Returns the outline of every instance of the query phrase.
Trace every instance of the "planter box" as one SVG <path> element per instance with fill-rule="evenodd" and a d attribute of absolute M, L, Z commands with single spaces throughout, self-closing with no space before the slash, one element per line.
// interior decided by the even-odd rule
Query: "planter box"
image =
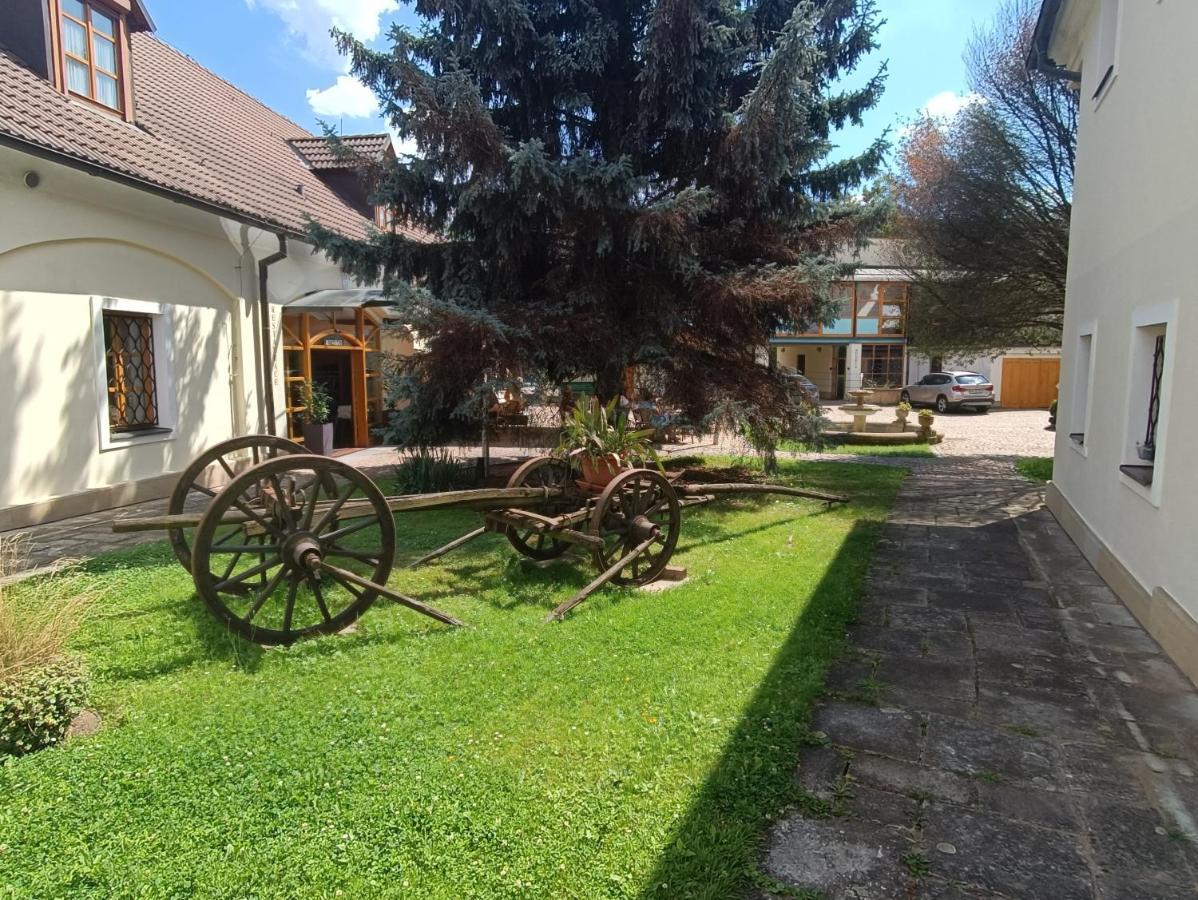
<path fill-rule="evenodd" d="M 333 451 L 334 429 L 333 423 L 315 424 L 304 423 L 303 430 L 304 446 L 308 453 L 328 456 Z"/>

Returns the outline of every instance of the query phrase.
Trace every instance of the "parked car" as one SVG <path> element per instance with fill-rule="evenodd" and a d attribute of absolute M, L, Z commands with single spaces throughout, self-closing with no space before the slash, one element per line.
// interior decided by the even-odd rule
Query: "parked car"
<path fill-rule="evenodd" d="M 994 403 L 994 387 L 985 376 L 973 372 L 954 371 L 932 373 L 925 376 L 916 383 L 905 386 L 901 393 L 901 400 L 913 406 L 931 406 L 941 413 L 951 410 L 969 408 L 985 413 Z"/>
<path fill-rule="evenodd" d="M 788 383 L 797 388 L 807 401 L 814 406 L 820 406 L 820 393 L 817 385 L 801 373 L 791 370 L 782 369 L 781 375 Z"/>

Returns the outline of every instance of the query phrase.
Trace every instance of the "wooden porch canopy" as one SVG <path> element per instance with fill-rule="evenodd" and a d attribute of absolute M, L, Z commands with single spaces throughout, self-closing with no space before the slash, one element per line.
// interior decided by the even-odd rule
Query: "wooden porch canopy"
<path fill-rule="evenodd" d="M 376 355 L 382 348 L 381 327 L 382 309 L 393 305 L 382 291 L 369 289 L 331 289 L 311 292 L 283 304 L 282 334 L 288 402 L 288 433 L 293 440 L 302 440 L 302 409 L 298 388 L 312 376 L 312 350 L 330 350 L 348 353 L 350 360 L 352 422 L 354 446 L 368 446 L 372 427 L 382 425 L 382 382 Z M 367 314 L 370 307 L 378 311 Z"/>

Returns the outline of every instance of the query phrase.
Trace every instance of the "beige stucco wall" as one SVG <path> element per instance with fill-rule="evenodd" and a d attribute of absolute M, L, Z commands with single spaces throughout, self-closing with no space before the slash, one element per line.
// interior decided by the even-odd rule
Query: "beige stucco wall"
<path fill-rule="evenodd" d="M 1189 617 L 1198 618 L 1198 558 L 1188 541 L 1198 529 L 1198 480 L 1191 458 L 1198 441 L 1198 416 L 1190 393 L 1198 378 L 1198 356 L 1186 349 L 1198 346 L 1198 285 L 1190 266 L 1198 236 L 1198 181 L 1194 177 L 1194 160 L 1198 153 L 1198 86 L 1188 64 L 1193 34 L 1198 34 L 1198 3 L 1134 3 L 1124 1 L 1115 80 L 1099 104 L 1092 100 L 1100 75 L 1093 18 L 1083 33 L 1082 107 L 1071 239 L 1054 480 L 1056 488 L 1096 538 L 1149 595 L 1165 591 Z M 1143 438 L 1148 385 L 1136 365 L 1137 326 L 1167 321 L 1166 363 L 1153 485 L 1144 489 L 1117 471 L 1120 464 L 1135 463 L 1135 441 Z M 1092 334 L 1091 367 L 1082 366 L 1081 334 Z M 1085 432 L 1084 447 L 1072 442 L 1068 434 Z"/>
<path fill-rule="evenodd" d="M 0 148 L 0 430 L 0 531 L 3 510 L 179 472 L 201 450 L 236 434 L 263 431 L 260 352 L 257 339 L 257 260 L 277 250 L 277 239 L 270 234 L 5 148 Z M 169 313 L 155 323 L 169 323 L 170 359 L 159 360 L 174 375 L 165 382 L 159 369 L 160 408 L 175 409 L 169 437 L 107 448 L 96 359 L 96 297 L 158 304 Z M 289 258 L 271 268 L 270 296 L 281 302 L 309 290 L 345 286 L 340 271 L 300 242 L 291 242 Z M 283 387 L 280 366 L 272 365 L 278 424 L 283 425 Z M 273 308 L 273 355 L 278 358 L 280 341 L 277 308 Z M 27 188 L 22 177 L 32 168 L 41 178 L 37 189 Z"/>

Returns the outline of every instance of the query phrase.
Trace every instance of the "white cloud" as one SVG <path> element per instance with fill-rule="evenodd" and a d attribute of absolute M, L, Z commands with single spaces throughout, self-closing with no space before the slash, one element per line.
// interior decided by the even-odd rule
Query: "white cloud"
<path fill-rule="evenodd" d="M 946 90 L 929 99 L 922 109 L 922 112 L 933 119 L 944 120 L 953 118 L 962 110 L 969 106 L 985 102 L 984 98 L 973 92 L 963 94 L 950 90 Z"/>
<path fill-rule="evenodd" d="M 373 42 L 381 33 L 383 16 L 398 9 L 397 0 L 245 0 L 250 8 L 260 7 L 276 15 L 285 25 L 289 35 L 311 61 L 335 70 L 344 70 L 344 61 L 338 53 L 328 31 L 334 27 L 349 32 L 365 42 Z"/>
<path fill-rule="evenodd" d="M 377 100 L 373 92 L 359 80 L 351 75 L 340 75 L 334 84 L 324 89 L 308 89 L 306 94 L 309 105 L 317 116 L 359 118 L 371 118 L 378 112 Z"/>

